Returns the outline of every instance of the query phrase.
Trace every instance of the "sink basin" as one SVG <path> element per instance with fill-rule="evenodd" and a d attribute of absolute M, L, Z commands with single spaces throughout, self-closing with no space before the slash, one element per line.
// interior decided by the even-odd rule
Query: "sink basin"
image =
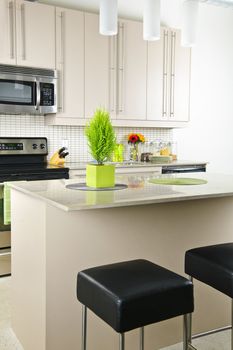
<path fill-rule="evenodd" d="M 128 167 L 135 166 L 144 166 L 148 165 L 148 164 L 135 161 L 125 161 L 121 162 L 108 162 L 108 164 L 112 164 L 118 166 L 128 166 L 126 167 L 130 166 Z"/>

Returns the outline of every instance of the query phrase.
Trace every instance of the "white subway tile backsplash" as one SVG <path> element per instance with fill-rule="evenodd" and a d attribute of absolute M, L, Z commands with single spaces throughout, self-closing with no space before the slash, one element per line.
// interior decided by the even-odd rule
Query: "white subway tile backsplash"
<path fill-rule="evenodd" d="M 0 115 L 0 137 L 38 137 L 43 136 L 48 138 L 49 156 L 51 156 L 58 148 L 62 147 L 63 140 L 68 140 L 70 154 L 66 159 L 71 162 L 85 162 L 90 160 L 91 158 L 88 152 L 87 142 L 84 133 L 84 127 L 78 126 L 47 126 L 44 122 L 46 117 L 42 116 L 16 115 Z M 149 141 L 159 139 L 166 141 L 172 141 L 172 129 L 140 128 L 133 128 L 119 127 L 115 128 L 118 142 L 127 142 L 127 135 L 132 132 L 141 132 Z"/>

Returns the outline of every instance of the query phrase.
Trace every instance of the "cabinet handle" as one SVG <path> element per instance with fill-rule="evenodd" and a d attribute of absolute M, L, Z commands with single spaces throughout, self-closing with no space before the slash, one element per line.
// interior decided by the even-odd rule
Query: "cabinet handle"
<path fill-rule="evenodd" d="M 39 110 L 41 100 L 40 91 L 40 83 L 37 79 L 36 82 L 36 104 L 35 109 L 38 110 Z"/>
<path fill-rule="evenodd" d="M 164 31 L 163 41 L 163 58 L 164 56 L 163 63 L 163 109 L 162 114 L 163 112 L 163 117 L 166 117 L 167 115 L 167 89 L 168 71 L 168 31 Z"/>
<path fill-rule="evenodd" d="M 13 1 L 10 1 L 8 6 L 9 14 L 9 25 L 10 43 L 10 55 L 11 59 L 14 59 L 15 57 L 15 47 L 14 42 L 15 44 L 14 27 L 14 5 Z"/>
<path fill-rule="evenodd" d="M 23 4 L 22 3 L 20 7 L 21 13 L 21 29 L 22 45 L 22 60 L 26 60 L 26 37 L 25 20 L 25 5 Z"/>
<path fill-rule="evenodd" d="M 60 21 L 60 29 L 61 27 L 60 36 L 60 63 L 59 82 L 58 86 L 59 88 L 59 103 L 58 108 L 59 112 L 64 112 L 64 106 L 65 100 L 64 96 L 65 92 L 64 86 L 65 74 L 65 15 L 62 11 L 59 15 Z"/>
<path fill-rule="evenodd" d="M 115 112 L 115 80 L 116 62 L 116 38 L 115 36 L 111 36 L 109 40 L 110 53 L 110 85 L 109 83 L 110 89 L 110 110 L 111 112 Z"/>
<path fill-rule="evenodd" d="M 170 117 L 173 117 L 174 115 L 174 98 L 175 80 L 175 57 L 176 39 L 176 34 L 177 33 L 173 32 L 171 34 L 171 68 L 170 87 Z"/>
<path fill-rule="evenodd" d="M 125 35 L 125 30 L 124 23 L 121 23 L 119 27 L 119 35 L 118 39 L 119 51 L 119 59 L 118 66 L 119 64 L 118 73 L 118 110 L 121 114 L 124 110 L 124 57 L 125 51 L 124 53 Z"/>

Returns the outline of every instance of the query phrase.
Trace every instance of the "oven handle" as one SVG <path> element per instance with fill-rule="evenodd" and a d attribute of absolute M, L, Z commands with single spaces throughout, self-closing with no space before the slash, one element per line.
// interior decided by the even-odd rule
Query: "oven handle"
<path fill-rule="evenodd" d="M 192 167 L 162 167 L 162 174 L 183 173 L 200 172 L 206 172 L 206 167 L 204 166 L 196 166 Z"/>
<path fill-rule="evenodd" d="M 41 100 L 40 91 L 40 83 L 37 79 L 36 82 L 36 104 L 35 109 L 38 110 L 39 110 Z"/>

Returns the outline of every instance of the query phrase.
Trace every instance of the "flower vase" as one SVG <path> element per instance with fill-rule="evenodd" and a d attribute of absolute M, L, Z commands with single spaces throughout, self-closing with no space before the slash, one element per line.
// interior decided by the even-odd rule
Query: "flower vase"
<path fill-rule="evenodd" d="M 138 161 L 139 157 L 138 150 L 138 144 L 134 143 L 135 144 L 131 144 L 130 147 L 130 157 L 129 157 L 131 161 Z"/>

